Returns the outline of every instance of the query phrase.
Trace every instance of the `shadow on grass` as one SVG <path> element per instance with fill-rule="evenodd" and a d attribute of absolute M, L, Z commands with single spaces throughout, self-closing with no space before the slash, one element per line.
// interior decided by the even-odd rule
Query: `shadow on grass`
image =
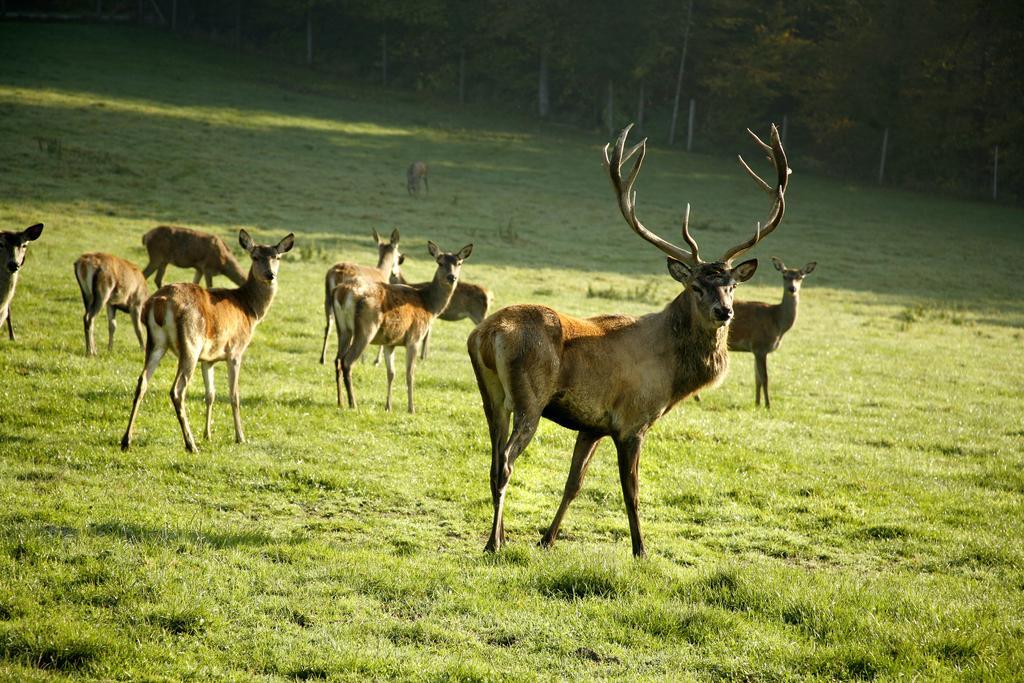
<path fill-rule="evenodd" d="M 130 543 L 140 543 L 158 545 L 167 545 L 184 543 L 211 547 L 215 549 L 223 549 L 250 546 L 263 546 L 300 542 L 293 539 L 277 538 L 256 530 L 230 531 L 204 531 L 168 528 L 159 528 L 147 526 L 141 524 L 116 521 L 108 521 L 88 526 L 89 532 L 103 536 L 122 539 Z"/>

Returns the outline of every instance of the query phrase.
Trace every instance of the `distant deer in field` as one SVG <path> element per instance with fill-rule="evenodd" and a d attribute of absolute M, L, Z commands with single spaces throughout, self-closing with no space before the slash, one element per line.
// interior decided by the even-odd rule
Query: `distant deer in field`
<path fill-rule="evenodd" d="M 383 346 L 387 377 L 386 410 L 390 410 L 394 369 L 394 351 L 396 346 L 404 346 L 406 350 L 406 378 L 409 413 L 414 412 L 413 379 L 417 350 L 432 321 L 448 305 L 457 284 L 463 262 L 472 252 L 472 243 L 456 253 L 443 252 L 434 242 L 428 242 L 428 250 L 438 264 L 432 282 L 419 286 L 356 281 L 341 282 L 333 292 L 333 305 L 338 337 L 338 350 L 336 360 L 336 373 L 338 405 L 342 405 L 342 380 L 345 384 L 350 409 L 356 407 L 351 378 L 351 369 L 369 344 Z"/>
<path fill-rule="evenodd" d="M 22 267 L 25 261 L 28 242 L 37 240 L 40 236 L 44 227 L 40 222 L 19 232 L 0 231 L 0 327 L 6 322 L 10 340 L 15 341 L 11 311 L 11 304 Z"/>
<path fill-rule="evenodd" d="M 324 335 L 320 363 L 325 364 L 329 335 L 334 321 L 332 295 L 334 289 L 340 282 L 348 280 L 363 280 L 371 282 L 402 282 L 400 267 L 405 258 L 399 251 L 400 234 L 398 229 L 393 230 L 388 240 L 383 240 L 374 228 L 373 235 L 378 251 L 378 259 L 376 267 L 372 268 L 352 263 L 344 262 L 335 263 L 327 272 L 325 278 L 325 293 L 324 306 L 325 322 Z"/>
<path fill-rule="evenodd" d="M 193 283 L 198 284 L 205 275 L 207 288 L 212 287 L 212 279 L 215 275 L 222 274 L 240 287 L 245 284 L 248 277 L 223 240 L 218 236 L 183 227 L 169 226 L 159 226 L 144 234 L 142 241 L 149 255 L 149 264 L 142 270 L 146 279 L 156 271 L 156 286 L 161 288 L 168 263 L 178 267 L 196 269 Z"/>
<path fill-rule="evenodd" d="M 139 377 L 127 428 L 121 442 L 123 451 L 129 448 L 136 419 L 149 382 L 161 359 L 168 349 L 178 357 L 178 366 L 170 394 L 188 452 L 197 452 L 185 409 L 185 391 L 197 365 L 201 363 L 206 395 L 206 414 L 205 439 L 211 438 L 212 410 L 214 400 L 213 363 L 227 361 L 229 389 L 237 443 L 244 442 L 240 413 L 239 376 L 241 362 L 257 325 L 267 314 L 276 292 L 280 257 L 292 248 L 295 237 L 290 233 L 275 246 L 255 244 L 244 229 L 239 231 L 239 242 L 253 260 L 246 282 L 238 288 L 203 289 L 194 283 L 175 283 L 160 288 L 145 303 L 142 314 L 148 333 L 145 351 L 145 366 Z"/>
<path fill-rule="evenodd" d="M 733 260 L 748 251 L 777 227 L 783 218 L 789 170 L 777 129 L 772 126 L 770 146 L 750 133 L 774 164 L 776 182 L 773 187 L 756 175 L 740 158 L 740 162 L 759 186 L 774 198 L 766 227 L 758 226 L 753 237 L 727 251 L 717 262 L 703 262 L 688 229 L 689 206 L 682 224 L 682 235 L 690 250 L 672 244 L 646 229 L 637 217 L 633 187 L 644 160 L 646 139 L 624 153 L 625 143 L 631 126 L 625 127 L 609 154 L 609 145 L 604 148 L 604 162 L 617 195 L 620 211 L 633 231 L 668 255 L 668 271 L 685 289 L 661 311 L 638 318 L 622 315 L 606 315 L 583 319 L 570 317 L 538 304 L 506 307 L 489 317 L 469 335 L 468 349 L 482 398 L 491 441 L 491 488 L 494 516 L 486 551 L 497 551 L 504 542 L 503 514 L 506 490 L 516 460 L 532 439 L 542 416 L 578 433 L 561 504 L 541 542 L 546 547 L 554 544 L 566 510 L 579 492 L 591 458 L 600 440 L 609 435 L 616 444 L 620 477 L 635 557 L 646 554 L 638 518 L 638 462 L 642 444 L 648 429 L 680 400 L 720 383 L 728 368 L 726 336 L 733 313 L 733 288 L 753 276 L 757 266 L 756 258 L 731 266 Z M 639 152 L 626 180 L 622 178 L 622 165 Z"/>
<path fill-rule="evenodd" d="M 142 308 L 148 296 L 147 282 L 142 272 L 135 264 L 110 254 L 97 252 L 83 254 L 74 262 L 74 273 L 80 289 L 85 312 L 83 319 L 85 337 L 86 355 L 95 356 L 97 352 L 93 332 L 94 320 L 105 307 L 108 326 L 108 352 L 113 349 L 117 310 L 129 313 L 141 348 L 145 348 L 143 336 Z"/>
<path fill-rule="evenodd" d="M 425 191 L 429 192 L 428 175 L 428 167 L 426 163 L 421 161 L 411 163 L 407 170 L 407 190 L 410 195 L 418 195 L 421 181 L 424 187 Z"/>
<path fill-rule="evenodd" d="M 766 408 L 770 408 L 766 356 L 778 348 L 784 335 L 794 324 L 797 317 L 798 297 L 803 279 L 815 269 L 816 262 L 810 262 L 801 269 L 786 268 L 783 262 L 773 256 L 772 261 L 776 269 L 782 273 L 784 285 L 782 301 L 778 304 L 750 301 L 735 301 L 734 306 L 735 317 L 728 334 L 728 347 L 730 351 L 752 352 L 755 357 L 756 404 L 760 405 L 762 388 Z"/>

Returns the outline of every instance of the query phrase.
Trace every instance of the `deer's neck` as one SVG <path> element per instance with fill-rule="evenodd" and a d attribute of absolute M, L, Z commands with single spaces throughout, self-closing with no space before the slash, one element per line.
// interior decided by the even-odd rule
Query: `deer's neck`
<path fill-rule="evenodd" d="M 244 286 L 251 277 L 251 272 L 248 278 L 239 263 L 229 251 L 225 256 L 224 270 L 224 274 L 236 284 L 240 287 Z"/>
<path fill-rule="evenodd" d="M 780 332 L 784 333 L 790 329 L 795 323 L 797 317 L 797 313 L 799 297 L 798 293 L 794 293 L 784 290 L 782 301 L 777 307 L 775 311 L 776 319 Z"/>
<path fill-rule="evenodd" d="M 728 370 L 728 356 L 727 345 L 728 327 L 707 328 L 701 315 L 697 315 L 696 302 L 688 288 L 676 298 L 663 312 L 666 338 L 670 340 L 672 355 L 675 360 L 675 395 L 676 400 L 706 387 L 715 385 L 724 378 Z"/>
<path fill-rule="evenodd" d="M 438 271 L 428 286 L 421 291 L 426 309 L 435 317 L 444 311 L 448 305 L 454 292 L 455 284 L 449 282 Z"/>
<path fill-rule="evenodd" d="M 263 319 L 271 306 L 274 297 L 276 293 L 276 280 L 269 282 L 265 282 L 257 278 L 251 269 L 243 285 L 237 289 L 239 299 L 253 318 L 258 321 Z"/>
<path fill-rule="evenodd" d="M 377 268 L 386 281 L 391 277 L 394 265 L 394 252 L 392 251 L 379 258 Z"/>
<path fill-rule="evenodd" d="M 0 263 L 0 313 L 5 313 L 13 296 L 18 277 L 19 272 L 10 273 L 4 265 Z M 5 316 L 0 316 L 0 320 L 4 320 Z"/>

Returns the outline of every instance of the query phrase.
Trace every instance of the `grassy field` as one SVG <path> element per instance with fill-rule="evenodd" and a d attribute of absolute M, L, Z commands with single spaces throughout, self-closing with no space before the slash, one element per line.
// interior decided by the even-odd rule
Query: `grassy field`
<path fill-rule="evenodd" d="M 804 174 L 796 158 L 785 223 L 755 251 L 763 266 L 741 298 L 777 300 L 782 283 L 766 257 L 819 265 L 804 285 L 799 321 L 770 361 L 774 409 L 755 410 L 752 357 L 737 354 L 725 385 L 667 415 L 650 433 L 641 462 L 641 517 L 651 558 L 633 561 L 612 446 L 604 443 L 553 551 L 535 547 L 561 496 L 574 435 L 545 422 L 512 477 L 506 520 L 508 547 L 496 557 L 481 552 L 491 523 L 486 426 L 464 344 L 469 322 L 438 324 L 430 358 L 418 367 L 417 415 L 383 412 L 384 370 L 362 363 L 354 372 L 360 410 L 336 408 L 333 370 L 318 364 L 323 271 L 336 260 L 373 260 L 371 229 L 400 229 L 410 278 L 429 278 L 428 238 L 449 249 L 476 244 L 462 276 L 494 289 L 498 305 L 538 301 L 575 314 L 657 311 L 678 291 L 658 252 L 632 235 L 621 220 L 599 159 L 604 137 L 338 83 L 286 66 L 130 29 L 0 24 L 0 227 L 16 230 L 41 220 L 47 229 L 33 246 L 13 306 L 18 342 L 0 342 L 0 677 L 19 680 L 60 678 L 417 679 L 576 678 L 1015 678 L 1024 667 L 1024 351 L 1024 303 L 1018 270 L 1024 261 L 1024 211 L 822 180 Z M 212 440 L 186 454 L 167 395 L 174 363 L 165 359 L 142 410 L 134 449 L 118 450 L 142 356 L 123 315 L 114 353 L 84 358 L 80 300 L 70 264 L 84 250 L 107 250 L 144 264 L 140 234 L 162 222 L 218 232 L 237 250 L 236 230 L 244 225 L 262 243 L 296 232 L 297 246 L 282 265 L 279 295 L 247 354 L 240 381 L 248 444 L 234 445 L 223 365 Z M 717 253 L 747 234 L 769 207 L 734 161 L 654 149 L 638 185 L 644 223 L 674 236 L 686 201 L 703 251 Z M 431 163 L 431 194 L 417 201 L 405 195 L 404 167 L 415 158 Z M 194 426 L 200 424 L 204 400 L 198 376 L 187 401 Z"/>

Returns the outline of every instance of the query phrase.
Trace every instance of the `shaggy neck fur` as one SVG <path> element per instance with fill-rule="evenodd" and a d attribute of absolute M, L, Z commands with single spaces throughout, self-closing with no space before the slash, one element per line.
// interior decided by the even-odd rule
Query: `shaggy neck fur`
<path fill-rule="evenodd" d="M 776 318 L 781 332 L 786 332 L 794 325 L 797 317 L 798 302 L 799 293 L 790 292 L 787 287 L 784 291 L 782 301 L 776 311 Z"/>
<path fill-rule="evenodd" d="M 697 302 L 687 288 L 667 307 L 666 311 L 677 361 L 675 385 L 677 396 L 681 398 L 708 386 L 715 386 L 723 380 L 728 370 L 728 356 L 727 347 L 728 325 L 712 329 L 707 327 L 697 310 Z"/>
<path fill-rule="evenodd" d="M 445 310 L 451 300 L 455 287 L 457 283 L 449 283 L 439 269 L 435 274 L 429 286 L 422 290 L 423 299 L 427 309 L 432 315 L 437 316 Z"/>
<path fill-rule="evenodd" d="M 268 311 L 276 293 L 277 283 L 276 279 L 269 282 L 263 281 L 256 277 L 251 267 L 248 277 L 237 291 L 243 303 L 258 322 L 262 319 Z"/>

